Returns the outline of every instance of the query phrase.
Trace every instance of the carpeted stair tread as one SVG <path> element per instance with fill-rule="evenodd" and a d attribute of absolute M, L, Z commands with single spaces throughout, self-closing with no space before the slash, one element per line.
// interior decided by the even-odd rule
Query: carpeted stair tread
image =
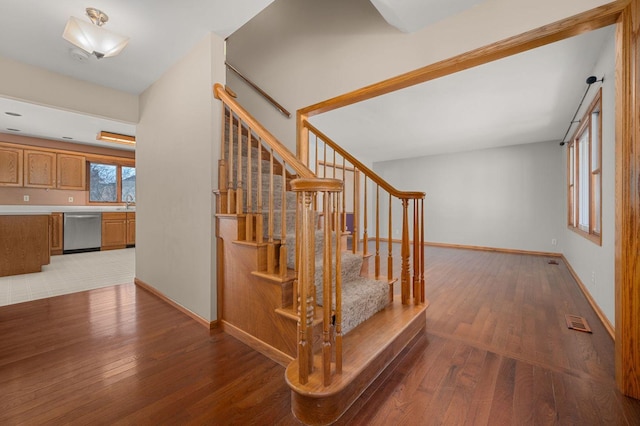
<path fill-rule="evenodd" d="M 355 254 L 346 250 L 341 253 L 342 300 L 342 332 L 345 334 L 388 305 L 389 299 L 389 282 L 360 276 L 364 259 L 361 254 Z M 279 240 L 281 233 L 282 209 L 282 190 L 285 180 L 280 173 L 270 174 L 269 155 L 263 151 L 261 167 L 262 188 L 257 187 L 258 161 L 258 147 L 251 147 L 251 163 L 248 159 L 247 137 L 243 136 L 241 160 L 242 167 L 241 178 L 244 191 L 243 209 L 247 212 L 248 186 L 247 180 L 251 175 L 251 185 L 252 211 L 257 210 L 257 197 L 260 190 L 262 197 L 262 207 L 264 238 L 268 237 L 270 181 L 273 177 L 272 191 L 275 196 L 273 202 L 273 237 Z M 295 252 L 296 194 L 287 190 L 285 197 L 287 267 L 292 270 L 295 266 Z M 315 230 L 315 265 L 316 271 L 314 283 L 317 303 L 321 306 L 323 293 L 323 258 L 324 230 Z M 234 130 L 234 168 L 237 167 L 237 135 Z M 336 268 L 334 251 L 332 262 L 332 287 L 335 288 L 335 274 Z M 234 169 L 232 186 L 237 184 L 237 169 Z M 335 250 L 336 234 L 331 233 L 332 244 Z M 335 300 L 331 301 L 335 309 Z M 225 157 L 229 159 L 227 150 Z"/>
<path fill-rule="evenodd" d="M 342 333 L 345 334 L 369 318 L 373 315 L 386 307 L 389 302 L 389 286 L 387 282 L 364 277 L 357 277 L 356 279 L 342 283 Z M 316 288 L 317 303 L 322 307 L 322 288 Z M 332 300 L 332 307 L 335 308 L 335 300 Z"/>

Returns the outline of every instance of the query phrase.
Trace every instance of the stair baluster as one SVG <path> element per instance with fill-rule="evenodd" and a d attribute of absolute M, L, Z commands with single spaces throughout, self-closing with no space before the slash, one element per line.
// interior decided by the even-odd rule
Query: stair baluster
<path fill-rule="evenodd" d="M 229 117 L 229 151 L 228 149 L 229 154 L 228 181 L 228 206 L 227 211 L 231 214 L 236 213 L 236 209 L 234 183 L 233 175 L 234 169 L 234 155 L 233 142 L 234 138 L 233 123 L 233 113 L 230 112 Z"/>
<path fill-rule="evenodd" d="M 255 241 L 254 226 L 254 215 L 252 191 L 252 182 L 253 180 L 251 176 L 252 168 L 252 136 L 250 132 L 248 132 L 247 149 L 247 176 L 246 181 L 247 193 L 246 198 L 247 202 L 246 211 L 246 223 L 245 221 L 246 231 L 245 233 L 247 241 Z"/>
<path fill-rule="evenodd" d="M 342 372 L 342 318 L 342 264 L 340 260 L 342 250 L 342 239 L 338 236 L 336 239 L 336 293 L 336 307 L 341 307 L 335 311 L 335 356 L 336 374 L 341 374 Z M 335 222 L 334 229 L 338 230 L 339 215 L 337 214 L 340 210 L 340 194 L 335 192 L 334 197 L 335 197 L 333 205 Z M 344 189 L 341 193 L 344 194 Z"/>
<path fill-rule="evenodd" d="M 367 186 L 367 178 L 365 174 L 364 179 L 363 192 L 364 192 L 363 215 L 364 218 L 363 223 L 363 256 L 368 256 L 368 228 L 367 230 L 368 224 L 368 200 L 367 193 L 368 195 Z"/>
<path fill-rule="evenodd" d="M 374 275 L 376 278 L 380 276 L 380 238 L 377 236 L 380 236 L 380 217 L 379 194 L 379 186 L 380 185 L 376 184 L 376 206 L 375 210 L 376 214 L 376 227 L 375 250 L 375 260 Z"/>
<path fill-rule="evenodd" d="M 258 156 L 257 187 L 257 210 L 255 231 L 256 235 L 256 242 L 260 244 L 264 242 L 264 220 L 262 212 L 263 212 L 262 185 L 262 142 L 260 138 L 258 138 Z"/>
<path fill-rule="evenodd" d="M 286 216 L 286 194 L 287 190 L 286 181 L 286 163 L 287 162 L 283 161 L 282 168 L 282 177 L 281 200 L 281 233 L 279 255 L 279 273 L 280 277 L 285 277 L 287 273 L 287 248 L 285 243 L 286 241 L 286 225 L 287 221 Z"/>
<path fill-rule="evenodd" d="M 238 119 L 237 134 L 237 176 L 236 191 L 235 195 L 236 199 L 236 205 L 235 212 L 239 214 L 244 213 L 243 207 L 244 199 L 243 187 L 242 178 L 242 133 L 241 120 Z M 250 133 L 249 136 L 250 139 Z"/>
<path fill-rule="evenodd" d="M 217 204 L 217 213 L 225 214 L 228 212 L 227 197 L 228 190 L 227 173 L 227 165 L 225 157 L 225 153 L 227 141 L 226 128 L 225 124 L 226 114 L 229 110 L 226 106 L 222 108 L 221 131 L 221 138 L 222 138 L 220 158 L 218 170 L 219 193 L 220 197 L 219 201 Z"/>
<path fill-rule="evenodd" d="M 388 207 L 388 246 L 387 269 L 387 279 L 390 280 L 393 278 L 393 253 L 392 224 L 393 224 L 392 217 L 392 196 L 389 192 Z M 390 288 L 390 299 L 393 300 L 393 288 Z"/>
<path fill-rule="evenodd" d="M 401 295 L 403 304 L 409 304 L 411 290 L 410 287 L 410 267 L 409 256 L 410 256 L 409 241 L 408 206 L 409 199 L 403 198 L 402 203 L 403 214 L 402 225 L 401 259 Z"/>
<path fill-rule="evenodd" d="M 273 149 L 270 150 L 269 183 L 269 192 L 268 223 L 267 264 L 267 271 L 270 275 L 275 273 L 275 258 L 274 229 L 274 193 L 273 189 L 274 183 L 273 181 L 274 177 L 273 166 L 274 168 L 274 156 Z"/>

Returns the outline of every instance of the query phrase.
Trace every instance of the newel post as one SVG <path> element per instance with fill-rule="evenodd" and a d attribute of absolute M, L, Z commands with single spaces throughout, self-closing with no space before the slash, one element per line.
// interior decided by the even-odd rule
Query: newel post
<path fill-rule="evenodd" d="M 331 296 L 332 288 L 331 259 L 331 227 L 329 221 L 331 214 L 331 194 L 342 191 L 343 183 L 336 179 L 301 178 L 290 181 L 291 190 L 297 193 L 298 218 L 299 228 L 296 245 L 297 273 L 298 315 L 298 354 L 299 376 L 300 383 L 305 384 L 309 382 L 309 377 L 313 372 L 313 324 L 315 309 L 315 233 L 317 224 L 316 215 L 313 209 L 313 200 L 319 195 L 323 197 L 324 214 L 325 222 L 325 246 L 323 260 L 323 292 L 324 296 L 323 311 L 323 330 L 322 334 L 323 348 L 323 383 L 330 383 L 331 342 L 329 338 L 330 333 L 332 310 Z M 341 316 L 341 305 L 336 297 L 337 303 L 335 308 L 337 318 Z M 336 358 L 341 358 L 341 354 L 337 354 Z M 335 259 L 339 263 L 339 255 Z"/>

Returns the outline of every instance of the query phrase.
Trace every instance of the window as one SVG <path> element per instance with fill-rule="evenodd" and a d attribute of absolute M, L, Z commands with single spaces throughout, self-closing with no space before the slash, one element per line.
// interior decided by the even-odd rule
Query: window
<path fill-rule="evenodd" d="M 135 167 L 121 166 L 121 186 L 122 200 L 126 202 L 131 202 L 135 203 L 136 197 L 135 185 L 136 183 L 136 171 Z"/>
<path fill-rule="evenodd" d="M 584 115 L 577 130 L 568 147 L 568 164 L 567 168 L 568 182 L 568 227 L 600 245 L 602 221 L 601 215 L 602 183 L 601 149 L 602 145 L 601 122 L 601 90 L 600 90 Z"/>
<path fill-rule="evenodd" d="M 89 167 L 89 202 L 94 203 L 116 203 L 135 202 L 136 198 L 135 193 L 135 188 L 136 176 L 135 167 L 126 166 L 117 164 L 107 164 L 90 162 Z"/>

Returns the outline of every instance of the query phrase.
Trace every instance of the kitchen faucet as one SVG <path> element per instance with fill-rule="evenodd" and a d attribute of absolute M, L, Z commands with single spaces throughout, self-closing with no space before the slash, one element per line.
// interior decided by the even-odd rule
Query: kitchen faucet
<path fill-rule="evenodd" d="M 133 201 L 133 197 L 131 193 L 128 193 L 125 199 L 126 209 L 128 210 L 130 205 Z"/>

